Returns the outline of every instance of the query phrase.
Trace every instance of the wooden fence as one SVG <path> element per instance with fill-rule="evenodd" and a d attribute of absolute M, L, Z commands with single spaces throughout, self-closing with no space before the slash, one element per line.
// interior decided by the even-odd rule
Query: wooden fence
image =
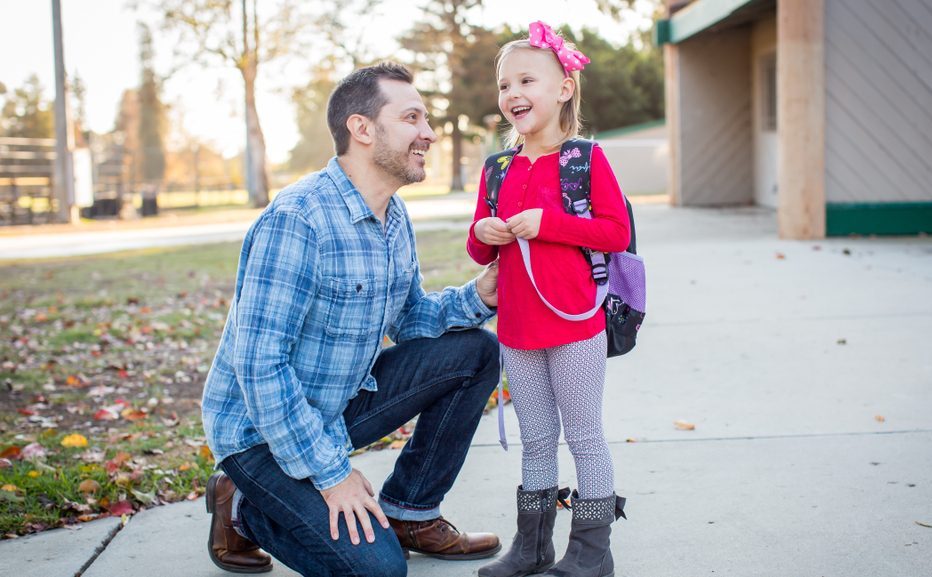
<path fill-rule="evenodd" d="M 51 139 L 39 139 L 0 137 L 0 225 L 19 224 L 36 224 L 50 222 L 55 218 L 57 203 L 54 197 L 53 179 L 55 156 L 55 141 Z"/>

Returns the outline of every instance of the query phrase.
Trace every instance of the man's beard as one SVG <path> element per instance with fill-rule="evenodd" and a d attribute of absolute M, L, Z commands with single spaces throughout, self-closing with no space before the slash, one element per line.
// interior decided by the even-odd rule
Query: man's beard
<path fill-rule="evenodd" d="M 386 143 L 386 133 L 380 124 L 376 123 L 375 130 L 374 163 L 389 175 L 405 185 L 423 181 L 427 175 L 423 167 L 413 167 L 409 165 L 410 149 L 403 151 L 393 150 Z"/>

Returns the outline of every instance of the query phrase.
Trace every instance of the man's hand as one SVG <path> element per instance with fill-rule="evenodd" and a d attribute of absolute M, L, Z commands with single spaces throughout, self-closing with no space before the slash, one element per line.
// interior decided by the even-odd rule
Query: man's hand
<path fill-rule="evenodd" d="M 538 208 L 526 210 L 513 216 L 506 221 L 508 228 L 516 237 L 528 240 L 538 237 L 542 216 L 542 209 Z"/>
<path fill-rule="evenodd" d="M 474 227 L 474 231 L 476 238 L 485 244 L 495 246 L 509 244 L 515 240 L 515 236 L 509 229 L 506 223 L 501 219 L 497 217 L 487 217 L 477 221 Z"/>
<path fill-rule="evenodd" d="M 339 540 L 338 519 L 342 512 L 348 529 L 351 542 L 355 545 L 360 543 L 357 527 L 357 519 L 362 527 L 367 542 L 373 543 L 375 539 L 368 512 L 372 513 L 384 529 L 390 526 L 387 519 L 374 497 L 374 491 L 368 480 L 358 470 L 353 469 L 350 475 L 340 483 L 328 489 L 320 491 L 329 509 L 329 519 L 331 536 L 333 540 Z"/>
<path fill-rule="evenodd" d="M 489 264 L 481 274 L 477 277 L 476 282 L 477 291 L 480 298 L 486 306 L 493 308 L 497 307 L 497 285 L 499 270 L 497 260 Z"/>

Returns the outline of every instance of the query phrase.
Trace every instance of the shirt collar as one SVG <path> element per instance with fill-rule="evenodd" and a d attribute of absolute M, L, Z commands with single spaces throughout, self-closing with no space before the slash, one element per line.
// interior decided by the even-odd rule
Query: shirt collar
<path fill-rule="evenodd" d="M 334 183 L 337 189 L 344 201 L 350 214 L 351 222 L 355 223 L 368 218 L 374 218 L 374 214 L 365 203 L 360 193 L 349 179 L 340 165 L 335 155 L 328 163 L 326 170 L 328 175 Z"/>
<path fill-rule="evenodd" d="M 335 155 L 329 162 L 325 170 L 335 185 L 345 203 L 350 214 L 351 223 L 355 224 L 368 218 L 375 219 L 375 215 L 367 205 L 359 192 L 349 179 L 339 163 Z M 389 200 L 388 209 L 386 213 L 388 219 L 400 217 L 401 211 L 398 200 L 394 195 Z"/>

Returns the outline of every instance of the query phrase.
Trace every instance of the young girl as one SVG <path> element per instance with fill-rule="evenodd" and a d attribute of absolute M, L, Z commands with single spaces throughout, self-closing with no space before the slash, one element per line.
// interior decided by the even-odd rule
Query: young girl
<path fill-rule="evenodd" d="M 480 577 L 514 577 L 537 573 L 565 577 L 606 577 L 614 574 L 609 544 L 610 526 L 622 513 L 624 500 L 614 494 L 613 465 L 602 427 L 602 398 L 606 361 L 605 316 L 600 311 L 587 320 L 567 322 L 544 305 L 527 274 L 516 238 L 530 240 L 531 265 L 538 290 L 558 309 L 574 314 L 591 309 L 597 287 L 580 247 L 607 252 L 623 251 L 629 243 L 629 221 L 622 194 L 605 155 L 598 146 L 593 148 L 591 163 L 591 189 L 592 219 L 579 218 L 563 211 L 559 173 L 559 153 L 562 143 L 578 136 L 580 97 L 579 72 L 589 60 L 540 21 L 530 25 L 529 39 L 510 42 L 501 49 L 496 60 L 500 110 L 512 126 L 509 145 L 518 145 L 499 193 L 497 216 L 493 216 L 485 200 L 485 182 L 481 182 L 478 202 L 467 245 L 468 254 L 480 265 L 500 259 L 498 329 L 511 395 L 519 421 L 522 441 L 522 484 L 517 489 L 518 529 L 510 550 L 503 557 L 479 570 Z M 557 455 L 562 416 L 564 435 L 574 459 L 579 487 L 572 501 L 572 525 L 567 553 L 557 565 L 552 541 L 558 480 Z"/>

